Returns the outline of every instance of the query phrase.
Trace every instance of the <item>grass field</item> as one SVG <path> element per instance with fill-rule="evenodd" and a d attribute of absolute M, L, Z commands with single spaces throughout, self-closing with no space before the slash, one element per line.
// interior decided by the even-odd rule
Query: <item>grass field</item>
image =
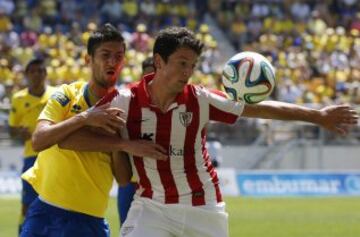
<path fill-rule="evenodd" d="M 288 198 L 266 199 L 238 198 L 226 198 L 227 208 L 229 214 L 230 236 L 235 237 L 319 237 L 360 237 L 360 198 Z M 0 237 L 11 237 L 16 236 L 17 223 L 19 212 L 19 200 L 12 198 L 0 198 Z M 107 218 L 110 224 L 112 232 L 112 236 L 118 237 L 118 224 L 115 200 L 112 200 L 107 213 Z"/>

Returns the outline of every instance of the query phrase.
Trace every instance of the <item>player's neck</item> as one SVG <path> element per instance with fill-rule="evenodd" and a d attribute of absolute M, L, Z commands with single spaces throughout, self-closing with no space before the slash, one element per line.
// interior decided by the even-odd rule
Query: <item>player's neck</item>
<path fill-rule="evenodd" d="M 177 95 L 178 94 L 172 94 L 165 88 L 163 84 L 158 82 L 157 80 L 152 80 L 147 86 L 149 94 L 152 104 L 156 105 L 161 111 L 165 113 L 168 109 L 169 107 L 174 101 Z"/>
<path fill-rule="evenodd" d="M 45 90 L 45 87 L 40 87 L 36 88 L 32 87 L 34 88 L 29 87 L 28 90 L 29 94 L 34 95 L 32 96 L 40 97 L 44 94 Z"/>
<path fill-rule="evenodd" d="M 88 91 L 88 95 L 91 105 L 94 105 L 98 101 L 105 95 L 115 89 L 113 88 L 115 87 L 108 88 L 104 88 L 99 86 L 95 83 L 91 82 L 89 82 Z"/>

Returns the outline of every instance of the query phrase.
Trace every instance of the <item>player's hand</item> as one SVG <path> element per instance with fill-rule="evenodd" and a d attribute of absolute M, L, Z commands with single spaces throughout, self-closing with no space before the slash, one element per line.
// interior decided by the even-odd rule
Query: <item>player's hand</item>
<path fill-rule="evenodd" d="M 134 156 L 143 157 L 149 158 L 157 160 L 164 160 L 168 159 L 167 150 L 160 145 L 153 143 L 155 142 L 144 140 L 125 140 L 122 142 L 124 142 L 122 150 Z"/>
<path fill-rule="evenodd" d="M 126 122 L 121 116 L 124 112 L 124 111 L 118 108 L 109 108 L 109 103 L 96 107 L 94 107 L 85 111 L 81 113 L 85 121 L 85 125 L 88 126 L 97 127 L 101 128 L 110 133 L 113 134 L 117 133 L 121 128 L 125 126 Z"/>
<path fill-rule="evenodd" d="M 351 127 L 357 124 L 358 122 L 359 117 L 356 111 L 349 106 L 347 105 L 331 105 L 333 106 L 328 106 L 322 109 L 321 110 L 321 118 L 320 125 L 329 130 L 333 132 L 335 132 L 342 135 L 346 135 L 349 131 L 350 127 Z"/>

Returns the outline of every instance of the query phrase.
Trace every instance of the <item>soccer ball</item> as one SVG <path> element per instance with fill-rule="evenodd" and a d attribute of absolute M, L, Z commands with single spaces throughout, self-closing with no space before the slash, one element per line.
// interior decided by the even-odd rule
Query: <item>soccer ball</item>
<path fill-rule="evenodd" d="M 265 100 L 272 92 L 275 86 L 275 70 L 269 61 L 263 55 L 253 52 L 243 52 L 235 55 L 228 60 L 225 65 L 223 70 L 222 81 L 225 90 L 231 99 L 237 101 L 243 101 L 248 104 L 253 104 Z"/>

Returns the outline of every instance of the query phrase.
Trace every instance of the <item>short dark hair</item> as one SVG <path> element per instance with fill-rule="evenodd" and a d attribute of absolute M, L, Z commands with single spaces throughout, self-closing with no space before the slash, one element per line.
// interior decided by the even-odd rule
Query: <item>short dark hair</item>
<path fill-rule="evenodd" d="M 45 63 L 44 59 L 40 58 L 33 58 L 35 59 L 31 59 L 27 64 L 25 68 L 25 73 L 27 73 L 32 65 L 44 65 Z"/>
<path fill-rule="evenodd" d="M 100 30 L 94 31 L 91 35 L 88 40 L 87 47 L 87 51 L 88 55 L 93 56 L 97 48 L 102 44 L 106 42 L 115 41 L 123 43 L 125 49 L 125 44 L 124 39 L 120 32 L 112 25 L 110 23 L 106 23 Z"/>
<path fill-rule="evenodd" d="M 188 29 L 184 27 L 169 27 L 160 31 L 155 41 L 153 51 L 153 55 L 159 54 L 166 63 L 169 56 L 175 52 L 179 48 L 185 47 L 191 49 L 199 55 L 201 54 L 204 44 L 200 40 L 196 39 L 194 32 L 193 32 Z"/>

